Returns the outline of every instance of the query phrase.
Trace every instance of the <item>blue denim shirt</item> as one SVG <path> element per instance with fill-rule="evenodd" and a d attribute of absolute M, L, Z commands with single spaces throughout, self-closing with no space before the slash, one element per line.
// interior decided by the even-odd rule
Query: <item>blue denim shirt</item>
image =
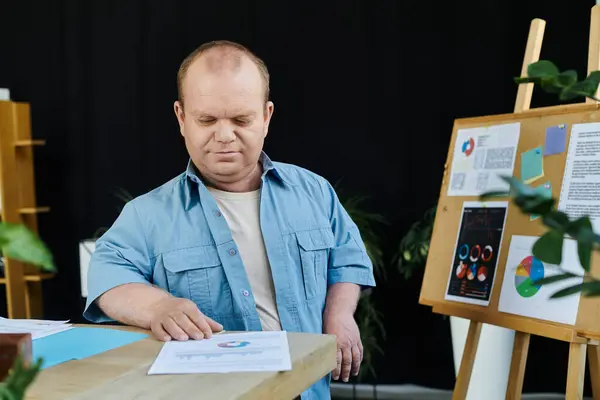
<path fill-rule="evenodd" d="M 236 245 L 227 224 L 211 194 L 198 177 L 191 161 L 186 172 L 154 190 L 127 203 L 111 228 L 97 241 L 88 272 L 88 296 L 84 316 L 92 322 L 112 321 L 93 303 L 101 294 L 119 285 L 130 283 L 154 284 L 175 296 L 192 299 L 204 314 L 222 324 L 226 330 L 255 331 L 262 330 L 251 289 Z M 276 301 L 282 327 L 285 331 L 322 333 L 322 318 L 328 286 L 340 282 L 349 282 L 365 286 L 375 286 L 373 268 L 357 227 L 342 206 L 330 184 L 323 178 L 300 167 L 271 161 L 264 152 L 261 158 L 263 166 L 260 209 L 260 223 L 274 282 Z M 302 399 L 329 400 L 329 374 L 302 394 Z"/>

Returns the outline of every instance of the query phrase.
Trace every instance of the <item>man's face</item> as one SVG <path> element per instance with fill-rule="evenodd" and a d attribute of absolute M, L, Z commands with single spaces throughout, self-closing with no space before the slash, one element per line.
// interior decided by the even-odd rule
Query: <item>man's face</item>
<path fill-rule="evenodd" d="M 182 86 L 184 104 L 175 103 L 175 110 L 188 152 L 193 162 L 203 175 L 210 180 L 221 183 L 234 183 L 244 179 L 256 169 L 263 146 L 273 109 L 273 104 L 264 102 L 263 84 L 259 71 L 250 60 L 243 59 L 238 69 L 225 68 L 219 71 L 212 71 L 201 58 L 190 65 Z"/>

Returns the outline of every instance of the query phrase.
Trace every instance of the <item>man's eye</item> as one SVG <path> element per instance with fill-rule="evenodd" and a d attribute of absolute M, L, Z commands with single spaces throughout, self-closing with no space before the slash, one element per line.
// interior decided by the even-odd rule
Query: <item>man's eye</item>
<path fill-rule="evenodd" d="M 199 123 L 204 125 L 209 124 L 214 122 L 214 119 L 199 119 L 198 121 Z"/>
<path fill-rule="evenodd" d="M 235 119 L 235 122 L 240 125 L 246 125 L 250 123 L 250 120 L 244 119 Z"/>

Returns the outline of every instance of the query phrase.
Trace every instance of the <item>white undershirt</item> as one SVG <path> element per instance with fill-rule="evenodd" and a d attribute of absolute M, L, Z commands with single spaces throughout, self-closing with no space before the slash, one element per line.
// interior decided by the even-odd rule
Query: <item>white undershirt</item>
<path fill-rule="evenodd" d="M 269 260 L 267 255 L 260 225 L 260 190 L 243 193 L 237 193 L 221 191 L 213 188 L 209 188 L 229 226 L 243 262 L 255 301 L 258 314 L 264 330 L 281 330 L 275 297 L 275 293 Z"/>

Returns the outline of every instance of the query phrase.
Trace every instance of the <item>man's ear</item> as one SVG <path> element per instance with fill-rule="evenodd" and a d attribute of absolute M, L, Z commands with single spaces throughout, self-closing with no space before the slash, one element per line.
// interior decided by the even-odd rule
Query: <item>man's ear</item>
<path fill-rule="evenodd" d="M 182 104 L 179 100 L 174 102 L 174 111 L 180 127 L 180 132 L 183 137 L 184 135 L 184 123 L 185 115 L 183 107 L 183 102 Z"/>
<path fill-rule="evenodd" d="M 265 104 L 264 119 L 264 136 L 266 137 L 268 133 L 268 130 L 269 126 L 274 110 L 274 103 L 270 101 L 269 101 Z"/>

